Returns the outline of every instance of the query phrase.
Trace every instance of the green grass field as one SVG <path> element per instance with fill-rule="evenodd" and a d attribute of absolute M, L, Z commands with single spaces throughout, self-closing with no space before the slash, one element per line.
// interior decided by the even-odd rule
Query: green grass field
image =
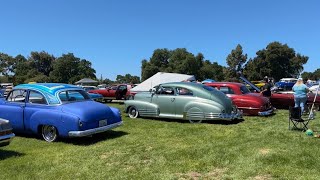
<path fill-rule="evenodd" d="M 227 123 L 223 121 L 215 122 L 207 122 L 200 124 L 189 124 L 188 122 L 152 119 L 130 119 L 123 113 L 124 125 L 111 131 L 90 137 L 74 139 L 62 139 L 58 142 L 48 143 L 34 136 L 27 136 L 17 135 L 9 146 L 0 148 L 0 180 L 11 179 L 260 179 L 320 179 L 320 138 L 309 137 L 300 131 L 288 131 L 288 110 L 279 110 L 276 115 L 269 117 L 245 117 L 243 122 Z M 314 131 L 320 130 L 320 116 L 309 124 Z M 123 109 L 123 105 L 112 103 L 110 105 Z"/>

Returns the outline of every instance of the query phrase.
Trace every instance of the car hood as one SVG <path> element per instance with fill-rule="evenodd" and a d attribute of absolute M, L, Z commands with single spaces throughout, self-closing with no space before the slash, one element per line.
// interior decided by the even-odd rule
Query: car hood
<path fill-rule="evenodd" d="M 110 107 L 107 106 L 103 104 L 93 101 L 82 101 L 80 102 L 67 103 L 62 105 L 61 106 L 61 110 L 66 113 L 70 113 L 79 117 L 81 121 L 95 121 L 105 119 L 109 119 L 113 117 L 115 115 L 114 114 Z"/>

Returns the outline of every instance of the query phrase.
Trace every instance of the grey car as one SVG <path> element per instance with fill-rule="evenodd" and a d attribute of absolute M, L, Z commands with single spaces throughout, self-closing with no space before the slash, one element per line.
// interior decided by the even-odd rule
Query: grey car
<path fill-rule="evenodd" d="M 161 84 L 153 89 L 152 91 L 143 93 L 137 93 L 133 99 L 125 101 L 125 110 L 128 114 L 130 118 L 137 118 L 138 116 L 145 117 L 153 117 L 188 120 L 192 123 L 199 122 L 203 120 L 229 120 L 240 119 L 242 118 L 242 114 L 227 96 L 214 88 L 206 86 L 202 84 L 183 82 L 177 82 L 175 83 L 169 83 Z"/>

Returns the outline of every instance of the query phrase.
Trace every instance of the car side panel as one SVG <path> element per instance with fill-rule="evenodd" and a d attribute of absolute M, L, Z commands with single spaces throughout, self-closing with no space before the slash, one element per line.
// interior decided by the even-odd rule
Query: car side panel
<path fill-rule="evenodd" d="M 129 107 L 133 106 L 136 107 L 139 112 L 140 117 L 141 116 L 148 117 L 158 117 L 159 115 L 159 109 L 158 105 L 154 104 L 150 102 L 134 100 L 127 100 L 126 102 L 125 100 L 126 108 L 126 113 L 127 111 L 128 113 Z"/>
<path fill-rule="evenodd" d="M 23 115 L 24 109 L 24 104 L 26 103 L 22 103 L 6 102 L 2 101 L 0 105 L 0 118 L 6 119 L 9 120 L 15 132 L 19 132 L 24 131 Z"/>
<path fill-rule="evenodd" d="M 72 130 L 77 130 L 79 129 L 78 124 L 78 118 L 73 115 L 59 112 L 58 110 L 48 109 L 42 109 L 35 107 L 30 107 L 26 109 L 25 121 L 26 129 L 33 132 L 34 133 L 38 133 L 38 128 L 42 125 L 51 125 L 56 127 L 60 136 L 66 137 L 68 136 L 68 132 Z"/>

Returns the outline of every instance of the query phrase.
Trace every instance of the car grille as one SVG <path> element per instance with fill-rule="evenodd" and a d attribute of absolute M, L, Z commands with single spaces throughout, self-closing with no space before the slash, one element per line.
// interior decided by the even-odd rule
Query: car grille
<path fill-rule="evenodd" d="M 11 129 L 9 130 L 0 131 L 0 136 L 8 135 L 12 133 L 12 130 Z"/>

